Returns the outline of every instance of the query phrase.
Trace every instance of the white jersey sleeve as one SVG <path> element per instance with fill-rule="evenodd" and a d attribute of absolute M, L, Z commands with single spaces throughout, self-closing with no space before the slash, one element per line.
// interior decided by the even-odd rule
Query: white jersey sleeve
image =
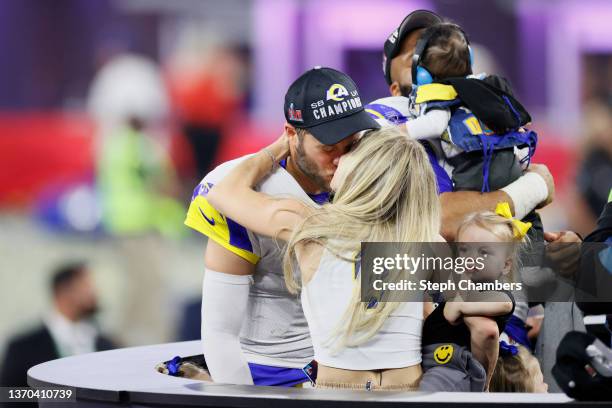
<path fill-rule="evenodd" d="M 194 191 L 184 224 L 201 233 L 235 254 L 256 265 L 260 258 L 260 253 L 255 236 L 241 225 L 217 211 L 207 200 L 208 191 L 235 166 L 245 158 L 239 158 L 222 164 L 207 175 L 194 190 Z"/>
<path fill-rule="evenodd" d="M 403 124 L 415 117 L 415 115 L 411 106 L 411 101 L 409 98 L 402 96 L 394 96 L 392 97 L 380 98 L 366 105 L 365 109 L 382 127 L 389 126 L 395 126 Z"/>

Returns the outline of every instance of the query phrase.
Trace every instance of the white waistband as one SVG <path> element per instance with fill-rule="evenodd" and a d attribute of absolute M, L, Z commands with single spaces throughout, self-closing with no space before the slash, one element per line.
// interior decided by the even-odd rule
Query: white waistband
<path fill-rule="evenodd" d="M 243 350 L 243 352 L 248 362 L 258 364 L 278 367 L 295 368 L 300 369 L 306 366 L 313 358 L 303 360 L 291 359 L 282 359 L 250 353 Z"/>

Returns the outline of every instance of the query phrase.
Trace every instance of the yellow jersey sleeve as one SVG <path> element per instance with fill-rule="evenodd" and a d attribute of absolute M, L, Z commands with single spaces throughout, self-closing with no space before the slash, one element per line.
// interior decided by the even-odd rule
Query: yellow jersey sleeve
<path fill-rule="evenodd" d="M 208 237 L 225 248 L 253 264 L 257 264 L 260 258 L 253 250 L 253 244 L 246 228 L 220 213 L 207 201 L 206 196 L 212 184 L 204 181 L 195 188 L 184 224 Z"/>

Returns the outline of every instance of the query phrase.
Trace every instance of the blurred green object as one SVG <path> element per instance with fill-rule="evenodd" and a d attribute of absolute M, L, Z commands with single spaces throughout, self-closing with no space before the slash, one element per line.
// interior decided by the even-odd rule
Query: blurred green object
<path fill-rule="evenodd" d="M 113 235 L 135 235 L 155 231 L 165 236 L 175 238 L 184 233 L 182 226 L 184 207 L 167 193 L 175 184 L 174 171 L 168 158 L 163 149 L 150 137 L 143 132 L 127 125 L 104 136 L 102 148 L 97 167 L 97 179 L 103 202 L 103 223 L 106 230 Z"/>
<path fill-rule="evenodd" d="M 612 188 L 609 193 L 608 202 L 612 202 Z"/>

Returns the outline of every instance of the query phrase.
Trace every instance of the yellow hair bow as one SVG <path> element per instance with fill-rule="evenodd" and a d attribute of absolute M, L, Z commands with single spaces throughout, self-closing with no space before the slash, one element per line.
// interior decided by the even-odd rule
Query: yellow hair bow
<path fill-rule="evenodd" d="M 529 222 L 523 222 L 519 220 L 513 218 L 511 210 L 508 202 L 501 202 L 497 204 L 495 211 L 496 214 L 504 218 L 508 219 L 512 221 L 514 233 L 514 237 L 518 239 L 522 239 L 526 234 L 529 229 L 533 224 Z"/>

